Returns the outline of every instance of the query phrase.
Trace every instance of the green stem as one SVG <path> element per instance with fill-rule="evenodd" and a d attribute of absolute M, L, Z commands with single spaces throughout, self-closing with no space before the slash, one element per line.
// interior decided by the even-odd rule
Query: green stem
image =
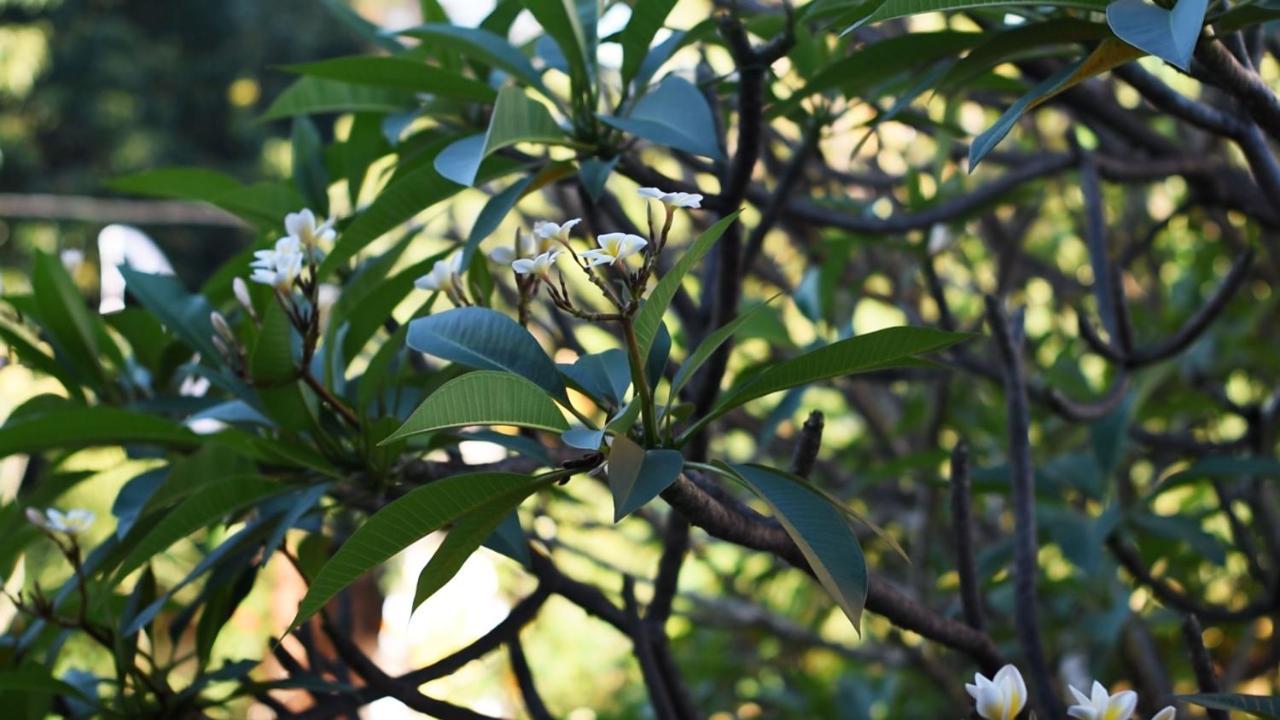
<path fill-rule="evenodd" d="M 657 444 L 657 433 L 654 400 L 645 375 L 644 362 L 639 353 L 639 344 L 636 337 L 631 315 L 624 315 L 621 320 L 629 357 L 633 379 L 641 404 L 641 411 L 646 443 L 651 447 Z"/>

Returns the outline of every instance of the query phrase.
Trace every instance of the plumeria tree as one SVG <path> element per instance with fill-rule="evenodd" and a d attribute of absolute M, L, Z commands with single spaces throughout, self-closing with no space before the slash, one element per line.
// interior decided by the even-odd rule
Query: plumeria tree
<path fill-rule="evenodd" d="M 99 316 L 55 255 L 38 256 L 26 291 L 3 296 L 0 329 L 11 364 L 38 383 L 0 427 L 0 456 L 25 458 L 0 530 L 8 607 L 0 691 L 21 716 L 348 717 L 390 701 L 439 718 L 588 717 L 953 717 L 1115 720 L 1280 713 L 1273 689 L 1280 646 L 1280 496 L 1274 492 L 1278 364 L 1264 333 L 1274 322 L 1280 123 L 1271 4 L 865 0 L 780 4 L 502 0 L 476 28 L 453 24 L 437 2 L 422 2 L 424 24 L 385 33 L 337 2 L 334 17 L 360 35 L 370 52 L 285 68 L 299 77 L 263 114 L 292 124 L 292 183 L 248 183 L 201 168 L 166 168 L 110 181 L 116 191 L 207 202 L 240 219 L 252 240 L 200 288 L 123 266 L 131 306 Z M 505 615 L 461 646 L 409 665 L 383 647 L 409 623 L 381 610 L 423 539 L 431 554 L 409 577 L 408 612 L 451 593 L 481 611 L 463 567 L 479 559 L 501 570 Z M 450 683 L 502 652 L 487 705 Z M 236 625 L 261 598 L 286 598 L 287 610 L 247 636 Z M 113 495 L 95 514 L 70 502 L 90 485 Z"/>

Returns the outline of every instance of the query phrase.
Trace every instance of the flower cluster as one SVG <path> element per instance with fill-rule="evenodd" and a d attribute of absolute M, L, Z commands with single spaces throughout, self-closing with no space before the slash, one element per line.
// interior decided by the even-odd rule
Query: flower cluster
<path fill-rule="evenodd" d="M 976 673 L 973 683 L 965 685 L 965 689 L 974 701 L 977 714 L 985 720 L 1014 720 L 1027 704 L 1027 688 L 1020 673 L 1013 665 L 1005 665 L 991 679 Z M 1112 694 L 1100 683 L 1095 680 L 1089 697 L 1073 687 L 1068 687 L 1078 703 L 1068 708 L 1068 715 L 1079 720 L 1131 720 L 1137 706 L 1138 696 L 1134 691 L 1127 690 Z M 1171 706 L 1158 711 L 1150 720 L 1174 720 L 1177 711 Z"/>
<path fill-rule="evenodd" d="M 496 248 L 488 256 L 496 263 L 509 265 L 516 276 L 523 304 L 543 284 L 557 308 L 577 315 L 597 319 L 604 317 L 580 310 L 569 299 L 563 276 L 558 273 L 557 262 L 567 255 L 605 294 L 620 309 L 633 301 L 643 289 L 670 231 L 674 210 L 678 208 L 701 208 L 702 196 L 694 193 L 665 192 L 655 188 L 641 188 L 638 194 L 647 199 L 660 201 L 666 208 L 666 220 L 659 232 L 650 215 L 649 237 L 623 232 L 613 232 L 597 235 L 593 246 L 580 252 L 575 250 L 571 241 L 572 232 L 581 221 L 577 217 L 563 222 L 540 221 L 534 225 L 532 233 L 518 233 L 512 246 Z M 457 284 L 458 266 L 442 260 L 416 284 L 420 289 L 447 290 L 448 286 Z M 612 268 L 621 275 L 623 292 L 619 292 L 601 272 Z M 624 262 L 633 257 L 641 258 L 639 266 L 626 267 Z"/>
<path fill-rule="evenodd" d="M 42 529 L 52 532 L 61 533 L 73 536 L 78 535 L 88 530 L 94 522 L 96 517 L 94 513 L 86 509 L 72 509 L 65 512 L 52 508 L 42 511 L 36 508 L 27 508 L 26 513 L 27 519 L 34 525 Z"/>
<path fill-rule="evenodd" d="M 284 222 L 287 235 L 277 240 L 272 248 L 256 251 L 251 265 L 252 271 L 250 279 L 286 292 L 299 276 L 305 263 L 310 259 L 315 259 L 321 254 L 321 244 L 332 242 L 336 236 L 332 218 L 320 224 L 310 209 L 305 209 L 286 215 Z"/>

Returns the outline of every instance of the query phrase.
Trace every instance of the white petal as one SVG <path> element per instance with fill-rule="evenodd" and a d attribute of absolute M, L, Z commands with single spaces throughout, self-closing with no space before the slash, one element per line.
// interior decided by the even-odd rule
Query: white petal
<path fill-rule="evenodd" d="M 998 688 L 994 685 L 986 685 L 979 688 L 979 694 L 975 704 L 978 714 L 986 720 L 1006 720 L 1004 699 Z"/>
<path fill-rule="evenodd" d="M 1095 680 L 1091 689 L 1091 701 L 1093 706 L 1096 710 L 1101 711 L 1105 709 L 1110 699 L 1110 693 L 1100 682 Z"/>
<path fill-rule="evenodd" d="M 510 247 L 503 246 L 495 248 L 489 252 L 489 258 L 495 263 L 507 265 L 511 264 L 515 258 L 515 251 Z"/>
<path fill-rule="evenodd" d="M 308 209 L 304 209 L 298 212 L 287 214 L 284 221 L 284 225 L 288 234 L 292 236 L 298 236 L 305 232 L 310 231 L 314 225 L 314 218 Z"/>
<path fill-rule="evenodd" d="M 643 197 L 660 200 L 667 194 L 663 191 L 653 187 L 642 187 L 637 190 L 637 194 Z"/>
<path fill-rule="evenodd" d="M 979 689 L 978 685 L 974 684 L 966 683 L 964 687 L 969 696 L 974 699 L 978 698 Z"/>
<path fill-rule="evenodd" d="M 1078 704 L 1092 707 L 1092 702 L 1090 698 L 1073 686 L 1068 686 L 1069 691 L 1073 694 Z"/>
<path fill-rule="evenodd" d="M 1111 696 L 1107 703 L 1105 711 L 1101 716 L 1101 720 L 1130 720 L 1136 708 L 1138 698 L 1137 693 L 1131 690 L 1126 690 Z"/>
<path fill-rule="evenodd" d="M 540 238 L 547 238 L 554 237 L 559 234 L 560 226 L 555 223 L 547 221 L 539 221 L 534 224 L 533 233 Z"/>
<path fill-rule="evenodd" d="M 520 274 L 529 274 L 534 272 L 537 264 L 535 259 L 522 258 L 513 261 L 511 265 L 513 270 Z"/>
<path fill-rule="evenodd" d="M 559 230 L 558 234 L 565 236 L 567 236 L 571 229 L 581 222 L 581 218 L 573 218 L 568 220 L 559 226 Z"/>
<path fill-rule="evenodd" d="M 1172 706 L 1168 706 L 1161 710 L 1150 719 L 1153 720 L 1175 720 L 1176 714 L 1176 709 Z"/>

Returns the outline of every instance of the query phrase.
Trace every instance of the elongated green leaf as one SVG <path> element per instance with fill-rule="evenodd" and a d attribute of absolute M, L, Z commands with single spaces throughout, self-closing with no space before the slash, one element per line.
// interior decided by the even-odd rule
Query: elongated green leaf
<path fill-rule="evenodd" d="M 109 407 L 94 407 L 55 411 L 26 418 L 0 426 L 0 457 L 21 453 L 33 453 L 50 449 L 67 447 L 76 448 L 116 445 L 127 443 L 154 444 L 176 447 L 193 447 L 201 444 L 201 438 L 183 427 L 163 418 Z"/>
<path fill-rule="evenodd" d="M 587 42 L 575 2 L 571 0 L 521 0 L 521 4 L 528 9 L 544 30 L 556 42 L 567 62 L 575 92 L 582 92 L 588 80 L 588 59 L 586 54 Z"/>
<path fill-rule="evenodd" d="M 1280 717 L 1280 696 L 1262 696 L 1227 693 L 1210 693 L 1204 694 L 1179 695 L 1177 699 L 1211 709 L 1242 712 L 1259 717 L 1276 719 Z"/>
<path fill-rule="evenodd" d="M 99 337 L 103 338 L 102 348 L 111 345 L 98 317 L 89 315 L 84 297 L 80 295 L 58 258 L 44 253 L 38 253 L 35 260 L 32 278 L 33 298 L 44 326 L 64 361 L 80 370 L 85 378 L 97 378 L 101 383 L 107 380 L 99 355 Z"/>
<path fill-rule="evenodd" d="M 933 62 L 959 53 L 982 41 L 985 34 L 947 30 L 943 31 L 914 33 L 893 37 L 862 47 L 846 57 L 829 64 L 785 101 L 777 104 L 770 110 L 769 115 L 773 118 L 787 114 L 803 100 L 815 94 L 838 89 L 848 98 L 857 97 L 865 101 L 879 96 L 871 91 L 875 88 L 882 87 L 892 78 L 908 73 L 920 72 Z"/>
<path fill-rule="evenodd" d="M 775 295 L 765 301 L 757 304 L 705 337 L 695 350 L 691 353 L 678 370 L 672 381 L 670 395 L 673 400 L 678 397 L 679 392 L 711 355 L 718 348 L 738 331 L 743 324 L 752 319 L 779 295 Z"/>
<path fill-rule="evenodd" d="M 198 200 L 214 203 L 218 197 L 241 187 L 241 183 L 229 175 L 208 169 L 192 167 L 171 167 L 155 169 L 106 181 L 106 186 L 121 192 L 159 197 Z"/>
<path fill-rule="evenodd" d="M 75 687 L 52 676 L 48 667 L 40 666 L 26 665 L 19 667 L 10 667 L 0 668 L 0 691 L 12 691 L 27 692 L 48 695 L 63 695 L 75 698 L 84 699 L 83 693 Z"/>
<path fill-rule="evenodd" d="M 677 0 L 650 0 L 646 2 L 638 2 L 633 5 L 631 16 L 621 33 L 620 42 L 623 48 L 622 80 L 624 84 L 630 82 L 636 75 L 649 52 L 651 43 L 675 4 Z"/>
<path fill-rule="evenodd" d="M 391 181 L 370 205 L 359 214 L 339 237 L 329 255 L 325 257 L 319 269 L 319 277 L 326 277 L 370 243 L 429 207 L 457 193 L 462 187 L 442 177 L 428 164 Z"/>
<path fill-rule="evenodd" d="M 249 360 L 250 371 L 256 383 L 282 383 L 293 379 L 297 374 L 293 352 L 293 339 L 294 327 L 279 302 L 271 302 L 264 313 L 263 324 Z"/>
<path fill-rule="evenodd" d="M 509 425 L 560 432 L 569 428 L 561 412 L 543 389 L 522 377 L 501 371 L 476 371 L 451 380 L 430 394 L 401 427 L 379 445 L 409 436 L 440 429 L 473 425 Z"/>
<path fill-rule="evenodd" d="M 602 115 L 600 119 L 611 126 L 661 145 L 716 159 L 722 159 L 722 153 L 718 144 L 715 121 L 705 97 L 688 81 L 676 75 L 668 75 L 652 90 L 641 98 L 626 117 Z"/>
<path fill-rule="evenodd" d="M 1086 57 L 1061 69 L 1035 86 L 1011 105 L 991 127 L 974 139 L 969 151 L 969 171 L 972 172 L 981 161 L 1007 134 L 1019 118 L 1026 112 L 1046 102 L 1062 92 L 1094 76 L 1107 71 L 1141 56 L 1143 52 L 1115 38 L 1106 38 Z"/>
<path fill-rule="evenodd" d="M 59 380 L 66 388 L 76 394 L 80 394 L 80 384 L 67 367 L 60 365 L 57 360 L 49 355 L 38 345 L 39 341 L 28 332 L 23 326 L 8 322 L 5 318 L 0 318 L 0 338 L 8 347 L 8 355 L 22 365 Z"/>
<path fill-rule="evenodd" d="M 776 392 L 830 378 L 893 367 L 911 363 L 916 355 L 937 351 L 968 338 L 969 334 L 948 332 L 922 327 L 904 326 L 886 329 L 847 339 L 811 351 L 789 360 L 774 364 L 724 393 L 715 407 L 681 436 L 687 437 L 712 419 L 751 400 Z"/>
<path fill-rule="evenodd" d="M 288 489 L 288 487 L 256 475 L 239 475 L 225 478 L 208 484 L 182 501 L 172 510 L 164 514 L 141 538 L 121 563 L 115 577 L 122 578 L 182 538 L 217 521 L 228 514 L 247 507 L 265 497 Z"/>
<path fill-rule="evenodd" d="M 799 479 L 766 467 L 755 465 L 738 465 L 731 467 L 747 487 L 764 500 L 804 555 L 816 577 L 844 612 L 858 631 L 867 593 L 868 578 L 865 560 L 859 542 L 844 514 L 824 497 Z"/>
<path fill-rule="evenodd" d="M 1201 31 L 1208 6 L 1208 0 L 1178 0 L 1170 11 L 1142 0 L 1117 0 L 1106 7 L 1107 22 L 1116 36 L 1133 46 L 1187 71 Z"/>
<path fill-rule="evenodd" d="M 324 144 L 316 127 L 309 117 L 296 115 L 293 119 L 292 138 L 292 166 L 294 183 L 298 192 L 305 200 L 308 207 L 321 217 L 327 217 L 329 213 L 328 189 L 329 177 L 324 161 Z"/>
<path fill-rule="evenodd" d="M 558 399 L 565 399 L 565 386 L 555 366 L 527 330 L 505 315 L 486 308 L 465 306 L 414 320 L 410 323 L 407 343 L 411 348 L 447 360 L 478 369 L 505 371 L 528 379 Z"/>
<path fill-rule="evenodd" d="M 403 34 L 418 38 L 430 43 L 457 50 L 462 54 L 504 71 L 523 81 L 548 97 L 552 97 L 531 62 L 504 38 L 487 30 L 460 27 L 444 23 L 428 23 L 400 32 Z"/>
<path fill-rule="evenodd" d="M 708 253 L 725 231 L 738 218 L 736 212 L 719 221 L 697 237 L 688 249 L 681 254 L 680 258 L 655 286 L 636 315 L 634 321 L 635 332 L 641 357 L 647 357 L 667 309 L 679 288 L 684 278 L 697 262 Z"/>
<path fill-rule="evenodd" d="M 864 25 L 902 17 L 931 12 L 944 12 L 967 9 L 991 7 L 1043 6 L 1053 6 L 1076 7 L 1102 11 L 1111 0 L 1048 0 L 1044 2 L 1037 0 L 885 0 L 874 13 L 858 24 Z"/>
<path fill-rule="evenodd" d="M 412 94 L 400 90 L 345 82 L 317 77 L 301 77 L 276 97 L 263 116 L 264 121 L 300 115 L 347 112 L 397 112 L 413 108 L 415 103 Z"/>
<path fill-rule="evenodd" d="M 507 86 L 498 94 L 486 133 L 479 140 L 474 136 L 459 140 L 443 150 L 434 160 L 434 166 L 440 175 L 467 187 L 475 184 L 482 160 L 499 150 L 521 142 L 537 142 L 551 144 L 563 144 L 568 142 L 568 138 L 542 103 L 530 98 L 519 88 Z"/>
<path fill-rule="evenodd" d="M 361 85 L 368 85 L 429 94 L 466 101 L 489 102 L 496 98 L 497 92 L 487 84 L 423 62 L 399 57 L 371 56 L 350 56 L 288 66 L 287 70 L 298 74 Z"/>
<path fill-rule="evenodd" d="M 170 332 L 177 336 L 209 362 L 215 362 L 220 355 L 212 342 L 214 332 L 210 318 L 212 307 L 202 295 L 190 293 L 175 276 L 144 274 L 128 267 L 122 267 L 121 272 L 125 279 L 127 289 L 143 306 L 160 320 Z"/>
<path fill-rule="evenodd" d="M 508 473 L 473 473 L 448 477 L 420 487 L 387 505 L 361 525 L 323 567 L 312 582 L 291 625 L 295 627 L 310 617 L 338 593 L 361 575 L 390 558 L 417 540 L 516 488 L 529 488 L 531 493 L 544 482 L 527 476 Z"/>
<path fill-rule="evenodd" d="M 624 435 L 614 437 L 609 455 L 608 480 L 614 503 L 614 522 L 619 521 L 654 498 L 674 482 L 683 468 L 683 458 L 678 451 L 666 449 L 645 449 Z"/>
<path fill-rule="evenodd" d="M 1009 61 L 1029 52 L 1039 52 L 1054 46 L 1074 45 L 1085 42 L 1102 40 L 1108 33 L 1107 27 L 1103 24 L 1072 17 L 1061 17 L 1019 26 L 993 34 L 956 63 L 950 66 L 936 84 L 938 89 L 954 89 L 977 79 L 1000 64 Z"/>
<path fill-rule="evenodd" d="M 455 575 L 465 562 L 499 527 L 507 519 L 513 517 L 512 511 L 536 489 L 529 484 L 505 492 L 492 500 L 462 516 L 449 530 L 445 538 L 419 575 L 412 607 L 416 608 L 437 592 Z"/>

